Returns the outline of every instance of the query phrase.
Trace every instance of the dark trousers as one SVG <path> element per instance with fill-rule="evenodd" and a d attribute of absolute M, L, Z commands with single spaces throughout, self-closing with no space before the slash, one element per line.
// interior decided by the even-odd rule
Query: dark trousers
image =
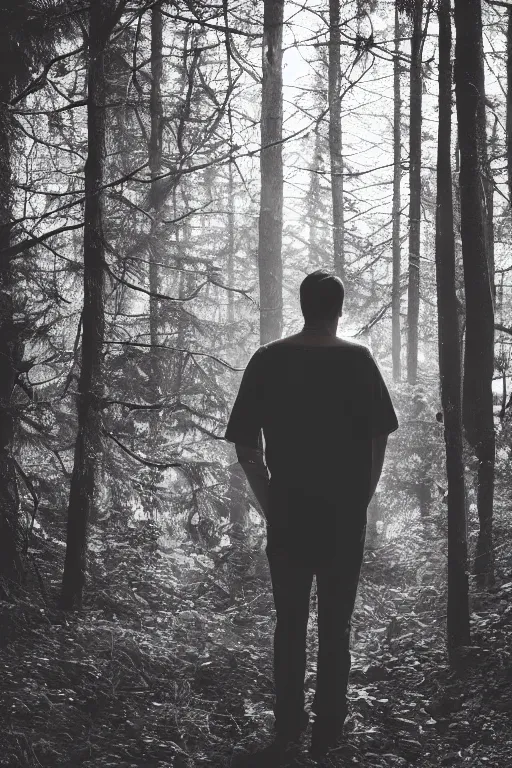
<path fill-rule="evenodd" d="M 277 733 L 291 734 L 308 724 L 308 716 L 304 709 L 304 685 L 306 665 L 306 639 L 312 581 L 316 575 L 318 610 L 318 647 L 316 691 L 312 708 L 318 718 L 328 718 L 332 722 L 342 722 L 346 714 L 347 701 L 346 696 L 351 660 L 349 648 L 351 621 L 363 555 L 366 528 L 364 524 L 344 525 L 339 518 L 333 530 L 323 529 L 331 536 L 330 541 L 305 525 L 309 516 L 311 525 L 318 524 L 322 527 L 322 516 L 312 514 L 311 501 L 302 496 L 295 508 L 296 516 L 294 521 L 293 510 L 281 499 L 288 508 L 289 515 L 276 508 L 277 498 L 271 504 L 266 552 L 269 562 L 277 620 L 274 637 L 275 718 Z"/>

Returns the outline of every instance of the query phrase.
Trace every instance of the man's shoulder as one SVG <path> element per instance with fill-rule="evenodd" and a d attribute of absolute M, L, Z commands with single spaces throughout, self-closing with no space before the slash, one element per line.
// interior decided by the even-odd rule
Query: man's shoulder
<path fill-rule="evenodd" d="M 311 344 L 300 343 L 300 334 L 295 334 L 290 336 L 275 340 L 259 347 L 256 353 L 260 353 L 264 350 L 277 350 L 290 347 L 300 347 L 300 346 L 330 349 L 337 348 L 347 349 L 366 357 L 371 356 L 371 352 L 365 344 L 348 339 L 339 337 L 333 337 L 329 344 L 309 345 Z"/>
<path fill-rule="evenodd" d="M 337 338 L 338 346 L 352 350 L 355 352 L 367 357 L 372 354 L 369 349 L 364 343 L 354 341 L 350 339 L 341 338 Z"/>

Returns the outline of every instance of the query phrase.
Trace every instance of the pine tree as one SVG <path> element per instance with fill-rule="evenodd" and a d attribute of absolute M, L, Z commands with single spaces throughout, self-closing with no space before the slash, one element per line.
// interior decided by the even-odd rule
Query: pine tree
<path fill-rule="evenodd" d="M 458 648 L 470 643 L 467 563 L 466 518 L 462 428 L 462 407 L 461 400 L 462 364 L 458 325 L 458 305 L 455 274 L 455 247 L 451 158 L 452 73 L 451 60 L 451 29 L 450 0 L 441 0 L 438 8 L 439 30 L 439 113 L 437 170 L 436 235 L 436 259 L 439 361 L 442 405 L 444 418 L 444 430 L 448 487 L 448 591 L 447 634 L 449 655 L 454 660 Z"/>
<path fill-rule="evenodd" d="M 283 110 L 282 81 L 282 47 L 284 0 L 264 0 L 264 13 L 262 55 L 263 78 L 262 85 L 260 170 L 261 174 L 261 200 L 260 204 L 258 257 L 260 294 L 260 339 L 262 344 L 281 337 L 282 331 L 282 239 L 283 194 L 282 130 Z"/>
<path fill-rule="evenodd" d="M 395 46 L 393 65 L 394 97 L 393 140 L 394 155 L 393 160 L 393 196 L 392 249 L 392 345 L 393 375 L 394 381 L 399 381 L 401 377 L 401 324 L 400 320 L 401 290 L 400 282 L 401 272 L 400 217 L 401 183 L 401 104 L 400 81 L 400 60 L 399 56 L 401 27 L 400 27 L 398 7 L 395 7 L 395 22 L 394 26 Z"/>
<path fill-rule="evenodd" d="M 2 22 L 0 30 L 0 252 L 8 249 L 17 233 L 13 226 L 14 172 L 16 127 L 8 106 L 15 95 L 29 83 L 32 69 L 40 67 L 55 55 L 55 47 L 62 38 L 73 33 L 72 1 L 8 0 L 2 4 Z M 21 320 L 15 318 L 19 311 L 15 295 L 17 276 L 16 266 L 9 256 L 0 253 L 0 387 L 0 575 L 16 580 L 21 576 L 20 546 L 22 541 L 19 519 L 19 499 L 15 466 L 12 453 L 16 422 L 16 413 L 11 402 L 23 365 L 24 335 L 33 331 L 25 326 Z M 44 80 L 32 84 L 32 90 L 36 91 Z"/>
<path fill-rule="evenodd" d="M 455 0 L 456 45 L 455 50 L 455 76 L 460 164 L 461 229 L 466 307 L 466 330 L 464 355 L 463 406 L 463 421 L 466 436 L 478 460 L 478 486 L 477 503 L 480 528 L 478 537 L 475 570 L 479 583 L 493 583 L 493 539 L 492 535 L 495 445 L 492 384 L 494 365 L 494 314 L 491 276 L 488 263 L 483 176 L 486 166 L 485 108 L 481 5 L 480 0 Z"/>
<path fill-rule="evenodd" d="M 85 168 L 84 249 L 84 298 L 83 302 L 81 363 L 77 397 L 78 424 L 68 510 L 66 553 L 62 584 L 61 607 L 67 610 L 81 607 L 86 574 L 87 556 L 87 531 L 89 519 L 96 492 L 98 460 L 102 452 L 102 402 L 104 386 L 104 289 L 105 285 L 104 200 L 105 146 L 107 126 L 106 103 L 107 88 L 105 66 L 105 54 L 114 22 L 115 0 L 91 0 L 88 36 L 87 123 L 88 153 Z"/>
<path fill-rule="evenodd" d="M 329 46 L 328 69 L 329 139 L 333 232 L 333 264 L 335 274 L 343 280 L 345 279 L 344 212 L 343 169 L 343 156 L 341 110 L 341 73 L 340 4 L 339 0 L 329 0 Z"/>
<path fill-rule="evenodd" d="M 418 332 L 420 289 L 421 206 L 421 158 L 422 98 L 422 84 L 423 0 L 413 0 L 411 11 L 412 32 L 411 43 L 410 96 L 409 186 L 410 190 L 409 219 L 409 257 L 407 322 L 408 326 L 407 359 L 407 379 L 410 384 L 415 384 L 417 379 L 418 351 Z"/>

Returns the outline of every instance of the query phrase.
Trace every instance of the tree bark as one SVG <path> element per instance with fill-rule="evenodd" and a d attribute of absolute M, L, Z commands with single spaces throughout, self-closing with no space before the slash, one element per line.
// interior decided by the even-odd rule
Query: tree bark
<path fill-rule="evenodd" d="M 186 269 L 187 263 L 187 244 L 190 239 L 187 235 L 188 219 L 185 217 L 182 224 L 177 226 L 175 230 L 175 244 L 174 264 L 178 272 L 178 281 L 177 292 L 180 300 L 186 296 L 188 285 Z M 170 394 L 179 398 L 181 394 L 184 368 L 187 363 L 187 357 L 183 352 L 174 351 L 172 355 L 172 361 L 170 381 Z M 174 311 L 176 339 L 176 346 L 179 350 L 187 346 L 188 314 L 181 300 Z M 177 219 L 180 212 L 178 204 L 178 192 L 175 186 L 172 191 L 173 218 Z M 185 208 L 189 209 L 188 203 L 185 198 Z"/>
<path fill-rule="evenodd" d="M 466 336 L 464 358 L 463 419 L 465 434 L 478 460 L 478 486 L 477 501 L 480 526 L 475 563 L 478 584 L 493 584 L 493 551 L 492 532 L 495 444 L 492 385 L 494 361 L 494 316 L 492 290 L 486 246 L 485 205 L 482 180 L 485 169 L 485 104 L 481 4 L 480 0 L 455 0 L 455 22 L 457 34 L 455 54 L 455 77 L 460 157 L 461 226 L 466 304 Z"/>
<path fill-rule="evenodd" d="M 66 610 L 81 607 L 87 567 L 87 534 L 88 522 L 96 491 L 97 462 L 102 450 L 102 429 L 101 406 L 104 383 L 103 361 L 104 323 L 104 287 L 105 283 L 103 221 L 104 196 L 102 189 L 104 178 L 106 125 L 105 102 L 106 91 L 105 56 L 115 5 L 115 0 L 90 0 L 87 118 L 88 154 L 85 166 L 84 257 L 84 298 L 83 303 L 81 365 L 77 398 L 78 426 L 69 499 L 66 552 L 61 597 L 61 607 Z"/>
<path fill-rule="evenodd" d="M 494 219 L 494 180 L 487 145 L 495 150 L 497 143 L 497 129 L 498 121 L 495 119 L 491 135 L 487 140 L 487 133 L 485 109 L 484 104 L 482 109 L 479 114 L 480 128 L 481 135 L 484 137 L 484 147 L 482 148 L 483 164 L 483 183 L 485 206 L 485 218 L 484 222 L 485 226 L 486 248 L 493 304 L 495 306 L 496 295 L 495 278 Z"/>
<path fill-rule="evenodd" d="M 400 61 L 399 57 L 400 43 L 400 28 L 398 7 L 395 7 L 395 54 L 393 66 L 394 78 L 394 123 L 393 128 L 394 162 L 392 217 L 392 354 L 393 376 L 395 381 L 401 380 L 401 361 L 400 284 L 401 262 L 400 227 L 401 185 L 401 124 Z"/>
<path fill-rule="evenodd" d="M 512 207 L 512 6 L 507 9 L 507 36 L 506 40 L 507 70 L 507 88 L 506 111 L 506 139 L 507 161 L 509 203 Z"/>
<path fill-rule="evenodd" d="M 261 152 L 260 156 L 261 184 L 258 260 L 260 296 L 260 340 L 263 344 L 281 337 L 283 320 L 282 297 L 282 230 L 283 198 L 282 129 L 283 112 L 282 93 L 282 47 L 284 0 L 264 0 L 264 17 L 262 58 Z"/>
<path fill-rule="evenodd" d="M 158 402 L 162 396 L 164 352 L 160 347 L 161 309 L 161 302 L 154 294 L 160 293 L 160 271 L 159 264 L 162 260 L 162 249 L 160 245 L 160 220 L 168 192 L 159 177 L 162 173 L 163 135 L 163 106 L 161 89 L 163 76 L 163 17 L 160 2 L 151 8 L 151 55 L 150 66 L 151 76 L 149 106 L 150 128 L 148 147 L 148 162 L 151 178 L 149 197 L 149 207 L 153 217 L 148 244 L 149 278 L 149 287 L 152 294 L 149 299 L 150 363 L 149 397 L 154 402 Z M 150 415 L 149 426 L 149 437 L 152 451 L 157 453 L 160 442 L 161 412 L 155 411 Z M 162 471 L 152 467 L 147 475 L 152 489 L 162 481 L 163 475 Z M 156 518 L 158 509 L 152 493 L 148 499 L 148 512 L 152 520 Z"/>
<path fill-rule="evenodd" d="M 150 132 L 148 152 L 149 167 L 151 176 L 150 195 L 150 208 L 153 212 L 154 220 L 151 229 L 151 235 L 149 243 L 149 285 L 151 293 L 155 294 L 159 292 L 159 260 L 158 235 L 159 215 L 165 200 L 158 177 L 162 174 L 162 155 L 163 109 L 161 91 L 163 68 L 162 64 L 163 20 L 160 3 L 151 9 L 151 77 L 150 100 Z M 149 297 L 149 314 L 151 353 L 151 388 L 153 400 L 157 400 L 160 394 L 161 370 L 161 351 L 157 346 L 159 342 L 159 318 L 160 302 L 154 295 Z"/>
<path fill-rule="evenodd" d="M 233 169 L 233 163 L 230 162 L 228 166 L 228 203 L 227 226 L 227 281 L 229 286 L 234 286 L 235 278 L 234 264 L 235 254 L 235 199 Z M 228 298 L 227 317 L 228 323 L 233 323 L 235 319 L 234 296 L 233 291 L 228 291 Z"/>
<path fill-rule="evenodd" d="M 345 281 L 344 224 L 343 152 L 342 141 L 341 105 L 341 67 L 340 4 L 339 0 L 329 0 L 329 37 L 328 82 L 329 128 L 329 140 L 332 205 L 334 273 Z"/>
<path fill-rule="evenodd" d="M 423 0 L 415 0 L 412 12 L 411 60 L 410 71 L 410 163 L 409 177 L 410 193 L 409 216 L 409 253 L 408 286 L 408 313 L 407 379 L 410 384 L 415 384 L 417 379 L 418 351 L 418 330 L 420 275 L 421 195 L 421 139 L 422 117 L 422 36 Z"/>
<path fill-rule="evenodd" d="M 470 642 L 465 495 L 463 451 L 461 391 L 462 379 L 461 353 L 458 328 L 458 304 L 456 290 L 454 220 L 451 163 L 451 89 L 452 85 L 450 0 L 441 0 L 438 8 L 439 30 L 439 108 L 437 174 L 436 233 L 435 247 L 437 290 L 439 363 L 446 453 L 446 465 L 448 488 L 448 585 L 447 636 L 449 657 L 454 660 L 458 648 Z"/>
<path fill-rule="evenodd" d="M 21 563 L 19 551 L 20 537 L 19 502 L 16 476 L 12 452 L 14 432 L 14 419 L 11 409 L 11 398 L 15 385 L 18 367 L 23 351 L 14 319 L 14 305 L 13 298 L 14 276 L 12 266 L 8 258 L 3 257 L 0 261 L 0 361 L 0 453 L 0 575 L 10 580 L 19 581 L 21 574 Z M 13 194 L 11 166 L 11 138 L 12 122 L 6 106 L 11 99 L 12 83 L 8 70 L 3 70 L 0 75 L 0 250 L 10 247 L 11 235 L 12 201 Z"/>
<path fill-rule="evenodd" d="M 318 221 L 321 200 L 320 191 L 320 165 L 321 147 L 320 136 L 318 128 L 315 131 L 315 137 L 313 149 L 313 158 L 310 164 L 310 180 L 309 189 L 307 197 L 308 237 L 308 263 L 311 270 L 318 269 L 322 261 L 319 254 L 319 244 Z"/>
<path fill-rule="evenodd" d="M 489 275 L 492 299 L 494 304 L 496 299 L 495 276 L 495 260 L 494 237 L 494 183 L 490 162 L 487 162 L 487 167 L 485 172 L 484 187 L 486 212 L 485 221 L 486 243 L 486 250 L 488 258 Z"/>

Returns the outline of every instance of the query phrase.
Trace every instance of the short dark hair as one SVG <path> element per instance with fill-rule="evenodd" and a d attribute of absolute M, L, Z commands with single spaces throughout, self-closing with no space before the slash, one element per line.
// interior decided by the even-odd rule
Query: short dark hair
<path fill-rule="evenodd" d="M 345 289 L 341 279 L 327 270 L 319 269 L 307 275 L 300 285 L 300 305 L 306 323 L 314 323 L 330 321 L 340 314 L 343 306 Z"/>

